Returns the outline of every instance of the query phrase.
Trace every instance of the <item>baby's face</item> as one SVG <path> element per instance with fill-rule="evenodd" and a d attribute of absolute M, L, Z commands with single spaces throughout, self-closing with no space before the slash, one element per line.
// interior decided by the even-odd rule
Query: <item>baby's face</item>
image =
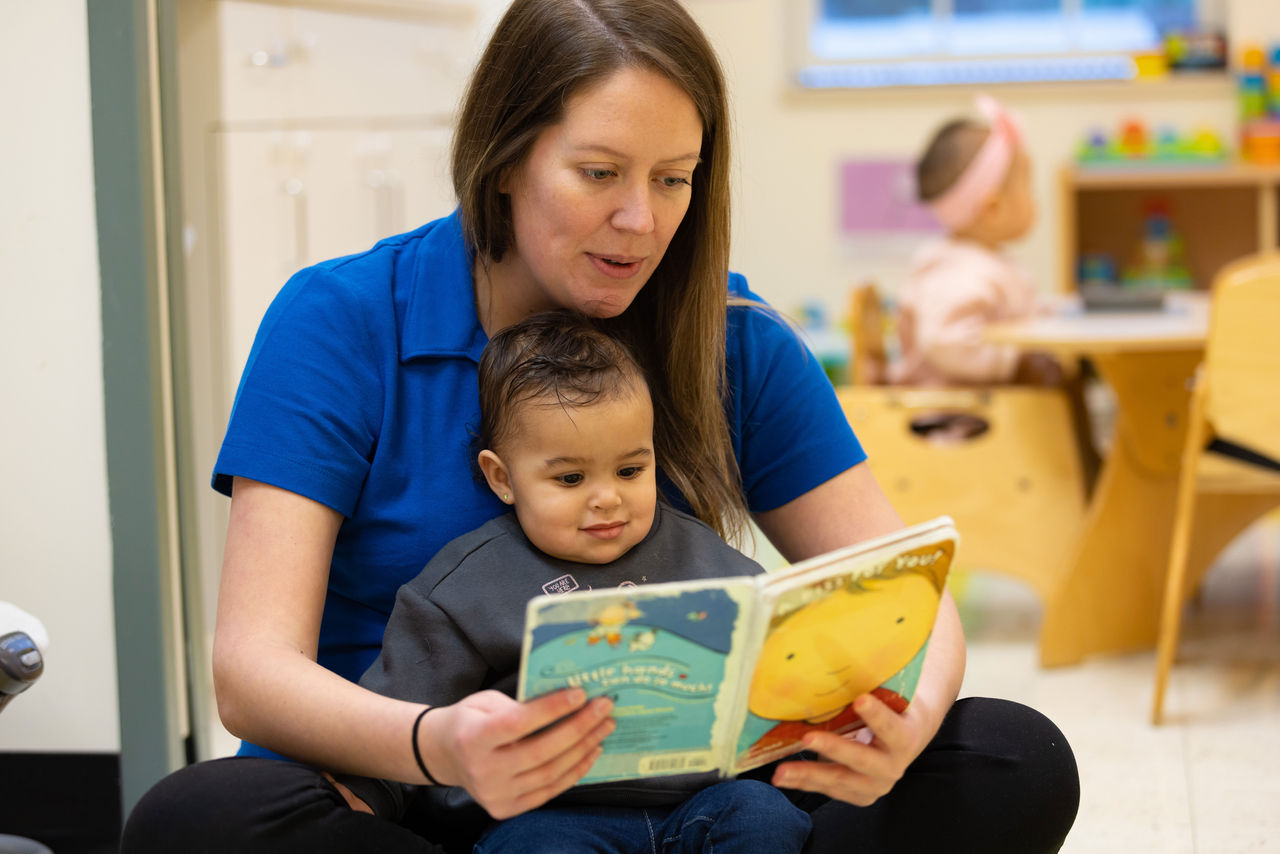
<path fill-rule="evenodd" d="M 498 452 L 509 472 L 516 515 L 527 537 L 541 552 L 574 562 L 605 564 L 618 558 L 646 537 L 654 521 L 657 495 L 653 441 L 653 411 L 647 390 L 640 388 L 584 406 L 563 406 L 549 398 L 522 403 L 513 420 L 514 428 Z"/>

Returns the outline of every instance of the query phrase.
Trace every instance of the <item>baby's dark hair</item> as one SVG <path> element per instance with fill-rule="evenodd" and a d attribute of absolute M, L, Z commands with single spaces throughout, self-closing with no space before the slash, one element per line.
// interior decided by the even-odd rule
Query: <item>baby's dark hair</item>
<path fill-rule="evenodd" d="M 486 345 L 479 363 L 480 430 L 475 442 L 479 448 L 494 448 L 514 433 L 518 407 L 532 400 L 544 399 L 562 407 L 579 407 L 636 393 L 649 394 L 643 371 L 626 345 L 606 332 L 587 316 L 566 309 L 535 314 L 498 332 Z"/>
<path fill-rule="evenodd" d="M 989 134 L 989 130 L 985 125 L 967 118 L 959 118 L 948 122 L 936 131 L 916 165 L 916 184 L 918 200 L 927 203 L 935 200 L 952 186 L 968 166 Z"/>

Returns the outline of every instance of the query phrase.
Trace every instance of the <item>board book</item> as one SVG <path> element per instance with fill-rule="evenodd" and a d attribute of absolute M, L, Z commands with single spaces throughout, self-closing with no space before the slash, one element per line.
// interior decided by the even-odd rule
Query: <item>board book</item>
<path fill-rule="evenodd" d="M 846 734 L 864 725 L 851 706 L 856 698 L 871 691 L 900 712 L 914 693 L 958 538 L 951 518 L 942 517 L 758 576 L 706 579 L 539 596 L 528 603 L 517 698 L 524 700 L 576 685 L 592 696 L 609 695 L 617 728 L 603 743 L 604 752 L 580 783 L 587 784 L 643 777 L 709 772 L 730 776 L 800 751 L 802 735 L 816 728 Z"/>

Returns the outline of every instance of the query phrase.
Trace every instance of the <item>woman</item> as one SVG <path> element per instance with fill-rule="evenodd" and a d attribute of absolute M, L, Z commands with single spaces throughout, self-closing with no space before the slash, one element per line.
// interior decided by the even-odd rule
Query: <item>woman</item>
<path fill-rule="evenodd" d="M 233 494 L 213 655 L 219 711 L 228 730 L 247 739 L 241 757 L 193 765 L 160 782 L 139 804 L 125 829 L 122 851 L 438 851 L 428 838 L 466 851 L 477 828 L 431 825 L 429 803 L 400 825 L 372 816 L 320 768 L 397 780 L 462 786 L 495 818 L 513 815 L 543 804 L 582 777 L 611 726 L 608 701 L 569 691 L 522 704 L 489 690 L 421 717 L 424 707 L 371 694 L 353 683 L 376 655 L 395 592 L 447 541 L 505 509 L 469 471 L 469 426 L 477 423 L 476 361 L 489 335 L 534 311 L 565 306 L 611 321 L 636 351 L 651 381 L 659 465 L 689 474 L 663 486 L 670 499 L 725 534 L 736 533 L 749 514 L 785 557 L 796 560 L 897 528 L 901 521 L 880 491 L 819 367 L 768 311 L 726 306 L 726 295 L 753 299 L 741 277 L 729 276 L 728 124 L 722 73 L 706 39 L 676 0 L 516 0 L 499 24 L 470 82 L 454 144 L 453 175 L 461 207 L 453 216 L 383 242 L 365 254 L 326 263 L 297 274 L 272 304 L 250 355 L 215 473 L 215 486 Z M 964 669 L 963 636 L 950 598 L 941 609 L 916 699 L 901 716 L 868 696 L 857 707 L 876 737 L 870 745 L 818 735 L 810 747 L 823 761 L 786 761 L 768 772 L 813 816 L 812 852 L 890 841 L 909 850 L 935 830 L 951 850 L 995 850 L 1009 838 L 1021 852 L 1057 848 L 1073 820 L 1079 786 L 1069 748 L 1052 724 L 1024 707 L 993 701 L 955 701 Z"/>

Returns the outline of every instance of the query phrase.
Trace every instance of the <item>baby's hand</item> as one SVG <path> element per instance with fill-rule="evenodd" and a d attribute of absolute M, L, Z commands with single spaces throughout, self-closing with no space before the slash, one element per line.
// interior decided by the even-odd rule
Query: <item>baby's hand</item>
<path fill-rule="evenodd" d="M 495 690 L 482 691 L 426 715 L 419 730 L 419 748 L 429 771 L 441 784 L 463 786 L 494 819 L 504 819 L 537 807 L 578 783 L 601 753 L 600 743 L 613 731 L 612 702 L 603 696 L 588 703 L 582 689 L 567 689 L 522 704 Z"/>

